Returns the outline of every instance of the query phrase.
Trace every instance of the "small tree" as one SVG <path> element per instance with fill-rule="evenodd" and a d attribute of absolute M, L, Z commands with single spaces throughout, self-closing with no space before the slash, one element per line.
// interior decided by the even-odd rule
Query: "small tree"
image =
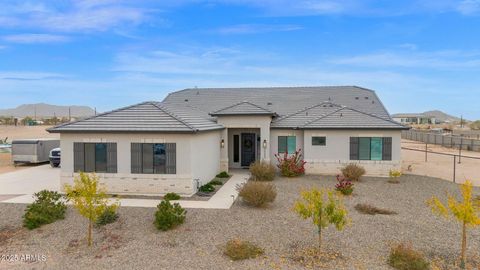
<path fill-rule="evenodd" d="M 461 267 L 465 268 L 465 256 L 467 244 L 467 227 L 474 227 L 480 225 L 480 218 L 477 213 L 479 209 L 479 205 L 472 197 L 472 185 L 470 181 L 467 181 L 461 185 L 462 201 L 458 201 L 452 196 L 447 193 L 447 204 L 445 205 L 435 196 L 428 200 L 427 203 L 435 214 L 448 218 L 455 218 L 462 226 L 461 262 Z"/>
<path fill-rule="evenodd" d="M 79 213 L 81 215 L 88 219 L 89 223 L 87 236 L 88 242 L 88 246 L 92 246 L 92 229 L 93 225 L 102 214 L 108 209 L 116 209 L 118 206 L 118 202 L 108 206 L 108 198 L 103 188 L 99 187 L 98 177 L 94 174 L 91 175 L 80 172 L 80 176 L 75 177 L 73 186 L 66 184 L 65 189 L 68 198 L 72 201 L 73 205 Z"/>
<path fill-rule="evenodd" d="M 347 211 L 343 205 L 342 199 L 332 190 L 328 189 L 318 189 L 314 188 L 307 191 L 303 191 L 301 194 L 301 199 L 296 202 L 293 209 L 304 219 L 311 218 L 314 225 L 316 225 L 318 229 L 318 244 L 319 250 L 321 250 L 322 236 L 322 229 L 327 227 L 331 224 L 335 226 L 337 230 L 342 230 L 348 222 Z"/>

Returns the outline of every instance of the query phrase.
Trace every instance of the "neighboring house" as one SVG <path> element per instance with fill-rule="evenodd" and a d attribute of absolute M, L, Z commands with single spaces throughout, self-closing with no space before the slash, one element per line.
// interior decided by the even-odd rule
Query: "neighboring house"
<path fill-rule="evenodd" d="M 399 114 L 394 114 L 391 116 L 393 120 L 403 124 L 411 125 L 412 124 L 437 124 L 438 122 L 434 116 L 427 115 L 423 113 L 397 113 Z"/>
<path fill-rule="evenodd" d="M 387 176 L 390 169 L 401 167 L 400 149 L 401 131 L 406 127 L 392 120 L 374 91 L 354 86 L 339 87 L 295 87 L 187 89 L 171 93 L 161 102 L 145 102 L 51 128 L 49 132 L 60 133 L 62 154 L 61 183 L 71 183 L 78 171 L 95 172 L 111 193 L 156 194 L 175 192 L 182 194 L 194 194 L 199 186 L 208 182 L 220 171 L 227 171 L 231 168 L 245 168 L 257 160 L 276 163 L 275 154 L 302 150 L 306 164 L 306 174 L 337 174 L 342 166 L 351 162 L 359 163 L 366 168 L 367 174 L 372 175 Z"/>

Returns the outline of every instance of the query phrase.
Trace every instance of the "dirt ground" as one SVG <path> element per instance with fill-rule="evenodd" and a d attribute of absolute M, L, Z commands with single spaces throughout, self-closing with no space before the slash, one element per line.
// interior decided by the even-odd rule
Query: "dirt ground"
<path fill-rule="evenodd" d="M 402 149 L 402 170 L 404 173 L 421 175 L 441 178 L 446 180 L 453 181 L 453 170 L 454 162 L 453 157 L 435 154 L 431 153 L 427 155 L 427 162 L 425 162 L 425 154 L 426 153 Z M 460 165 L 457 158 L 455 178 L 457 183 L 462 183 L 466 180 L 471 180 L 475 186 L 480 186 L 480 159 L 473 159 L 462 157 Z M 428 151 L 438 152 L 458 155 L 460 150 L 443 147 L 438 145 L 428 145 Z M 406 140 L 402 140 L 402 147 L 425 150 L 425 144 L 414 141 Z M 462 150 L 461 154 L 467 156 L 476 157 L 480 157 L 480 153 L 470 151 Z"/>
<path fill-rule="evenodd" d="M 0 125 L 0 139 L 5 140 L 3 139 L 8 138 L 7 141 L 10 142 L 16 139 L 22 139 L 45 138 L 59 138 L 59 133 L 54 133 L 52 134 L 47 132 L 46 129 L 52 126 L 10 126 Z M 29 166 L 20 166 L 14 167 L 11 160 L 11 153 L 0 153 L 0 173 L 3 173 L 18 170 L 23 168 L 27 168 Z"/>

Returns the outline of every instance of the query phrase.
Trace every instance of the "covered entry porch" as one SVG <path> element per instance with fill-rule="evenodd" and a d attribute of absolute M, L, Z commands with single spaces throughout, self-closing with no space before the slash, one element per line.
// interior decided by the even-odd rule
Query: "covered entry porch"
<path fill-rule="evenodd" d="M 220 166 L 222 171 L 227 171 L 231 168 L 248 168 L 250 164 L 258 160 L 270 162 L 270 125 L 271 117 L 262 115 L 263 116 L 224 116 L 218 118 L 218 122 L 224 125 L 225 129 L 222 131 L 221 144 L 221 162 Z"/>

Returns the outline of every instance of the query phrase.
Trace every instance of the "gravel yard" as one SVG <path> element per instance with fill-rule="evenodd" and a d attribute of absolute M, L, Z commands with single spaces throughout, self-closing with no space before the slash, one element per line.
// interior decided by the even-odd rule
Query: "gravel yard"
<path fill-rule="evenodd" d="M 47 256 L 45 262 L 26 263 L 22 262 L 10 263 L 0 262 L 0 269 L 82 269 L 86 268 L 107 269 L 304 269 L 303 265 L 291 256 L 296 250 L 315 246 L 317 238 L 313 225 L 308 221 L 299 219 L 292 210 L 292 206 L 302 189 L 314 186 L 321 187 L 333 187 L 335 183 L 334 176 L 308 176 L 294 179 L 278 178 L 274 181 L 278 191 L 277 199 L 271 207 L 264 209 L 252 209 L 238 202 L 228 210 L 189 209 L 185 223 L 173 231 L 159 232 L 153 226 L 154 208 L 119 208 L 120 217 L 117 222 L 95 230 L 94 236 L 95 242 L 93 248 L 87 248 L 84 240 L 88 223 L 72 209 L 68 209 L 66 219 L 29 231 L 21 228 L 21 218 L 25 205 L 15 204 L 0 204 L 0 231 L 0 255 L 17 254 L 39 254 Z M 332 227 L 325 231 L 323 248 L 340 253 L 339 257 L 320 265 L 326 269 L 390 269 L 386 264 L 390 244 L 398 241 L 410 241 L 417 250 L 424 252 L 429 259 L 442 260 L 444 265 L 441 269 L 456 269 L 451 265 L 458 258 L 460 247 L 460 229 L 459 225 L 434 216 L 424 202 L 433 195 L 444 196 L 445 190 L 458 195 L 458 186 L 450 182 L 426 177 L 409 175 L 400 177 L 401 184 L 387 184 L 387 179 L 366 177 L 362 182 L 356 184 L 353 196 L 344 199 L 352 222 L 344 231 L 338 232 Z M 253 241 L 265 249 L 265 256 L 250 260 L 234 262 L 222 255 L 221 248 L 228 240 L 235 237 Z M 368 203 L 378 207 L 396 211 L 398 215 L 360 215 L 353 207 L 358 203 Z M 480 246 L 480 229 L 470 230 L 468 256 L 471 263 L 473 256 L 478 262 Z M 480 194 L 480 188 L 475 188 L 475 195 Z"/>

